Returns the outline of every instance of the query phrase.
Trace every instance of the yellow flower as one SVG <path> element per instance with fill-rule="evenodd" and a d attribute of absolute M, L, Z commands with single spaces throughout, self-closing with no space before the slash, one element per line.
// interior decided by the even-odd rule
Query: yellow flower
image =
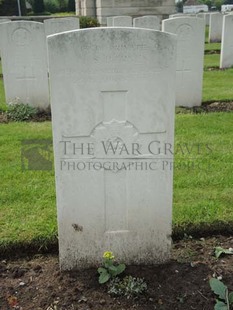
<path fill-rule="evenodd" d="M 106 251 L 105 253 L 104 251 L 103 258 L 111 260 L 112 259 L 114 259 L 114 256 L 112 252 L 108 251 Z"/>

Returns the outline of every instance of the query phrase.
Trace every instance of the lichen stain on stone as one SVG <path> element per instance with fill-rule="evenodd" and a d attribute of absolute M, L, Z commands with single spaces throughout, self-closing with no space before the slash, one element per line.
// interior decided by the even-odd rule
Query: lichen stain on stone
<path fill-rule="evenodd" d="M 83 226 L 79 225 L 80 224 L 73 223 L 72 226 L 73 227 L 75 231 L 82 232 L 83 230 Z"/>

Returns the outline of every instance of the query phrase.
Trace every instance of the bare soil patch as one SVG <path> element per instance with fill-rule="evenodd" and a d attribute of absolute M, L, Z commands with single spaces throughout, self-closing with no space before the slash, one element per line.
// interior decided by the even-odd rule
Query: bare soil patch
<path fill-rule="evenodd" d="M 209 279 L 214 276 L 222 276 L 224 283 L 233 291 L 233 254 L 216 259 L 213 254 L 215 245 L 228 248 L 233 246 L 233 237 L 218 236 L 210 238 L 195 240 L 190 239 L 178 241 L 173 244 L 172 257 L 171 261 L 165 265 L 153 266 L 127 266 L 125 274 L 130 274 L 135 277 L 143 277 L 148 285 L 147 293 L 136 299 L 128 299 L 124 297 L 112 297 L 108 295 L 106 285 L 99 285 L 96 268 L 81 271 L 59 272 L 58 256 L 46 256 L 38 255 L 33 257 L 15 260 L 1 260 L 0 265 L 0 310 L 14 309 L 29 310 L 92 310 L 117 310 L 131 310 L 135 309 L 142 310 L 176 310 L 180 309 L 189 310 L 193 309 L 202 310 L 214 310 L 215 298 L 209 287 Z"/>

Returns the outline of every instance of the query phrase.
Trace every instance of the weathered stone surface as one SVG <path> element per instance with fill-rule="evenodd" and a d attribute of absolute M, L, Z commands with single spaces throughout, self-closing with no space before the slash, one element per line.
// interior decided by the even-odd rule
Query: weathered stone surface
<path fill-rule="evenodd" d="M 133 25 L 134 27 L 143 28 L 158 30 L 160 30 L 161 27 L 160 26 L 161 19 L 159 17 L 150 15 L 152 16 L 146 16 L 135 18 L 133 20 Z"/>
<path fill-rule="evenodd" d="M 209 34 L 209 41 L 210 43 L 217 42 L 221 42 L 222 31 L 223 19 L 223 15 L 220 13 L 211 13 L 210 16 Z"/>
<path fill-rule="evenodd" d="M 177 43 L 177 67 L 176 90 L 176 105 L 190 107 L 201 105 L 202 99 L 202 91 L 203 69 L 204 51 L 205 29 L 205 23 L 204 19 L 192 17 L 182 17 L 178 18 L 169 19 L 162 21 L 162 27 L 163 31 L 169 32 L 177 35 L 178 42 Z"/>
<path fill-rule="evenodd" d="M 114 27 L 132 27 L 132 17 L 128 16 L 116 16 L 112 18 L 112 22 Z"/>
<path fill-rule="evenodd" d="M 230 15 L 225 15 L 223 18 L 223 25 L 222 38 L 221 47 L 220 64 L 220 68 L 229 68 L 233 66 L 233 37 L 232 33 L 233 27 L 233 15 L 228 14 Z"/>
<path fill-rule="evenodd" d="M 71 269 L 77 267 L 84 267 L 100 264 L 104 250 L 114 251 L 118 260 L 130 264 L 153 264 L 166 261 L 169 257 L 171 242 L 172 196 L 172 150 L 174 130 L 175 83 L 175 36 L 161 32 L 135 28 L 97 28 L 71 32 L 48 37 L 49 64 L 55 162 L 60 254 L 61 269 Z"/>
<path fill-rule="evenodd" d="M 53 18 L 45 20 L 44 23 L 45 28 L 45 32 L 47 36 L 53 34 L 55 34 L 61 32 L 73 30 L 81 28 L 80 27 L 79 19 L 75 17 L 70 17 L 68 18 Z"/>
<path fill-rule="evenodd" d="M 25 21 L 16 21 L 14 22 L 4 23 L 0 24 L 1 40 L 2 40 L 1 49 L 2 66 L 4 79 L 4 84 L 6 99 L 7 103 L 14 102 L 20 102 L 43 109 L 47 108 L 49 104 L 48 75 L 47 70 L 47 53 L 45 37 L 44 26 L 42 23 Z"/>

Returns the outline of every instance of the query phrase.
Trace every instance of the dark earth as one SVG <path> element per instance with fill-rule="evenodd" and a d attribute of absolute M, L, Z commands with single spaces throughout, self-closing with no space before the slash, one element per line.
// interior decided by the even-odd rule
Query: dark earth
<path fill-rule="evenodd" d="M 144 278 L 148 287 L 147 292 L 135 299 L 123 297 L 111 297 L 107 292 L 107 285 L 98 283 L 97 268 L 80 271 L 62 272 L 59 269 L 58 257 L 54 255 L 35 255 L 31 257 L 14 260 L 1 260 L 0 265 L 0 310 L 16 309 L 25 310 L 101 310 L 137 310 L 174 310 L 178 309 L 191 310 L 214 310 L 215 296 L 210 289 L 209 282 L 210 277 L 220 277 L 229 290 L 233 292 L 233 255 L 225 255 L 217 259 L 214 255 L 214 247 L 220 246 L 226 249 L 233 247 L 233 237 L 216 236 L 194 240 L 190 237 L 173 243 L 172 258 L 166 265 L 152 266 L 126 266 L 125 275 Z"/>

